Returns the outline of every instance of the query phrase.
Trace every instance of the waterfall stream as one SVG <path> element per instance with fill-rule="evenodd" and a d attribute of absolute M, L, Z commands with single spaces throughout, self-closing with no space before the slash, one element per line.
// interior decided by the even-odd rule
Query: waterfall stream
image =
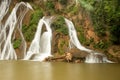
<path fill-rule="evenodd" d="M 33 55 L 34 57 L 32 60 L 37 61 L 35 60 L 40 61 L 41 61 L 45 59 L 46 57 L 51 56 L 51 45 L 52 35 L 52 31 L 50 27 L 51 21 L 52 21 L 52 17 L 48 18 L 46 17 L 42 17 L 44 18 L 40 19 L 38 25 L 36 33 L 34 38 L 32 42 L 28 51 L 27 50 L 27 54 L 24 59 L 25 60 L 30 60 L 30 59 Z M 43 24 L 45 24 L 46 30 L 45 32 L 41 33 L 42 31 Z"/>
<path fill-rule="evenodd" d="M 22 21 L 25 15 L 28 11 L 30 9 L 32 9 L 31 5 L 28 3 L 21 2 L 16 4 L 11 13 L 7 19 L 4 25 L 3 26 L 2 21 L 4 17 L 7 13 L 9 9 L 9 7 L 11 0 L 3 0 L 1 1 L 0 10 L 1 10 L 0 13 L 0 60 L 11 60 L 15 59 L 16 60 L 18 59 L 14 48 L 13 47 L 12 39 L 13 41 L 16 33 L 17 33 L 17 29 L 22 41 L 21 43 L 22 47 L 22 52 L 20 53 L 25 55 L 24 56 L 23 60 L 44 61 L 43 60 L 47 57 L 52 56 L 51 53 L 51 49 L 52 33 L 51 24 L 53 20 L 53 17 L 48 17 L 44 16 L 43 18 L 39 20 L 36 32 L 34 38 L 31 43 L 29 48 L 27 52 L 26 50 L 27 46 L 25 41 L 24 36 L 22 32 Z M 107 60 L 106 56 L 100 53 L 98 53 L 92 50 L 88 49 L 81 45 L 81 44 L 78 39 L 76 31 L 73 22 L 65 18 L 65 21 L 68 28 L 70 40 L 69 41 L 69 47 L 71 50 L 72 46 L 74 46 L 80 50 L 88 52 L 89 54 L 86 58 L 85 62 L 88 63 L 98 63 L 109 62 L 111 61 Z M 22 10 L 18 15 L 17 12 L 18 10 L 21 5 L 26 7 L 26 9 Z M 44 26 L 46 30 L 44 31 L 42 31 L 42 29 Z M 77 3 L 77 0 L 76 1 Z"/>
<path fill-rule="evenodd" d="M 18 27 L 18 29 L 21 28 L 22 24 L 21 26 L 22 20 L 23 18 L 26 13 L 26 11 L 24 12 L 23 10 L 22 14 L 21 14 L 17 16 L 17 14 L 16 14 L 19 7 L 22 5 L 26 6 L 27 8 L 31 8 L 29 4 L 27 3 L 21 2 L 17 4 L 16 4 L 8 18 L 5 23 L 6 24 L 2 26 L 4 26 L 1 31 L 0 34 L 0 48 L 2 49 L 0 55 L 1 53 L 0 59 L 2 60 L 17 59 L 17 56 L 15 51 L 13 47 L 13 44 L 11 40 L 12 40 L 12 37 L 15 27 Z M 19 29 L 21 36 L 22 34 L 22 33 Z"/>
<path fill-rule="evenodd" d="M 112 63 L 112 62 L 108 60 L 106 56 L 101 53 L 96 52 L 92 50 L 88 49 L 81 45 L 81 44 L 78 39 L 76 31 L 73 23 L 71 23 L 73 22 L 65 18 L 65 21 L 68 27 L 70 39 L 70 49 L 72 44 L 80 50 L 88 52 L 89 54 L 86 58 L 85 62 L 88 63 L 106 63 L 107 62 Z"/>
<path fill-rule="evenodd" d="M 70 36 L 70 46 L 71 44 L 74 44 L 74 46 L 76 46 L 79 49 L 84 51 L 91 52 L 92 50 L 88 49 L 81 45 L 78 39 L 77 34 L 73 24 L 71 21 L 65 18 L 65 21 L 68 27 L 68 30 L 69 30 L 69 36 Z M 71 47 L 71 46 L 70 47 Z"/>

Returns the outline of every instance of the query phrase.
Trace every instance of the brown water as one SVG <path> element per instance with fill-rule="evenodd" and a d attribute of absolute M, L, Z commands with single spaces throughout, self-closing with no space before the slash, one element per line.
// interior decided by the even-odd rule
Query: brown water
<path fill-rule="evenodd" d="M 86 63 L 80 64 L 67 63 L 57 62 L 51 62 L 53 63 L 47 62 L 40 62 L 24 61 L 0 61 L 0 80 L 120 80 L 120 64 L 84 64 Z"/>

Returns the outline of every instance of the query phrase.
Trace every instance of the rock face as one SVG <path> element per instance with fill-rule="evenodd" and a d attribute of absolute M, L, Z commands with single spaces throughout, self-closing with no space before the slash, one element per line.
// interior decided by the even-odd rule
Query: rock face
<path fill-rule="evenodd" d="M 82 51 L 76 48 L 73 48 L 71 49 L 67 52 L 65 54 L 65 58 L 67 62 L 76 62 L 74 63 L 84 62 L 86 57 L 89 53 L 88 53 L 84 51 Z"/>
<path fill-rule="evenodd" d="M 47 61 L 51 61 L 49 62 L 57 61 L 68 62 L 81 63 L 85 61 L 85 57 L 89 54 L 88 53 L 84 51 L 80 51 L 80 50 L 73 48 L 75 49 L 71 49 L 69 52 L 63 53 L 66 55 L 57 56 L 49 57 L 44 60 Z"/>
<path fill-rule="evenodd" d="M 69 2 L 65 5 L 61 4 L 58 0 L 55 1 L 53 0 L 55 10 L 51 10 L 55 13 L 49 16 L 58 15 L 56 16 L 60 15 L 67 18 L 72 21 L 73 21 L 74 24 L 77 31 L 77 33 L 78 37 L 82 44 L 87 44 L 85 43 L 90 41 L 90 39 L 93 39 L 93 44 L 89 43 L 91 44 L 87 47 L 94 49 L 94 43 L 96 43 L 100 41 L 101 40 L 96 34 L 94 30 L 93 24 L 90 16 L 89 12 L 85 11 L 81 6 L 78 6 L 78 8 L 74 7 L 75 4 L 73 0 L 66 0 Z M 85 58 L 88 54 L 88 53 L 84 51 L 80 51 L 79 49 L 74 48 L 69 50 L 68 48 L 69 46 L 69 36 L 63 35 L 63 34 L 56 31 L 53 32 L 52 47 L 52 54 L 54 55 L 59 54 L 57 55 L 62 55 L 67 52 L 69 52 L 73 55 L 72 56 L 74 59 L 81 58 L 84 60 Z M 12 0 L 12 2 L 10 6 L 10 11 L 11 11 L 13 7 L 14 7 L 17 2 L 21 1 L 30 2 L 28 3 L 33 2 L 30 4 L 34 5 L 32 4 L 36 5 L 32 7 L 34 7 L 38 6 L 36 7 L 42 8 L 44 14 L 47 14 L 45 13 L 46 11 L 45 4 L 44 2 L 50 1 L 48 0 Z M 113 47 L 108 49 L 106 54 L 107 54 L 108 57 L 112 60 L 117 62 L 118 60 L 120 63 L 120 49 L 119 44 L 117 48 L 113 46 Z M 23 19 L 23 24 L 28 25 L 30 22 L 32 12 L 35 11 L 34 9 L 33 11 L 29 11 L 25 16 L 24 21 Z M 20 57 L 21 59 L 22 55 L 20 53 L 21 50 L 19 49 L 20 48 L 16 49 L 16 51 Z M 6 20 L 8 16 L 6 15 L 5 19 L 3 20 Z M 17 39 L 19 37 L 19 33 L 18 35 Z M 31 42 L 29 42 L 28 47 L 30 43 Z M 76 61 L 76 62 L 80 62 L 78 61 L 80 60 Z M 103 52 L 105 51 L 100 50 Z M 10 14 L 9 12 L 8 14 Z"/>
<path fill-rule="evenodd" d="M 83 51 L 82 51 L 76 48 L 72 48 L 69 52 L 71 53 L 73 57 L 78 58 L 84 58 L 90 53 Z"/>
<path fill-rule="evenodd" d="M 63 54 L 67 51 L 68 47 L 69 36 L 68 38 L 68 36 L 64 36 L 63 34 L 55 32 L 53 32 L 52 45 L 52 54 L 58 53 L 62 55 Z"/>

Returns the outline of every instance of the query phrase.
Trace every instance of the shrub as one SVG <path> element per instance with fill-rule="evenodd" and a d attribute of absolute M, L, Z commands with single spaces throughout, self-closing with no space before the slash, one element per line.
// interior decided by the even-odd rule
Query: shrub
<path fill-rule="evenodd" d="M 43 15 L 43 13 L 41 9 L 36 9 L 38 10 L 35 10 L 33 14 L 32 13 L 31 18 L 30 25 L 35 24 L 37 24 L 39 20 Z"/>
<path fill-rule="evenodd" d="M 69 0 L 59 0 L 57 1 L 63 5 L 66 5 L 68 1 Z"/>
<path fill-rule="evenodd" d="M 114 44 L 120 44 L 120 34 L 119 36 L 120 30 L 120 26 L 114 26 L 110 27 L 110 35 L 111 33 L 110 37 L 110 41 Z"/>
<path fill-rule="evenodd" d="M 94 48 L 101 49 L 107 49 L 109 45 L 110 44 L 106 41 L 100 40 L 102 41 L 100 41 L 95 44 L 94 43 Z"/>
<path fill-rule="evenodd" d="M 14 49 L 15 49 L 19 48 L 21 43 L 21 39 L 16 39 L 13 44 Z"/>
<path fill-rule="evenodd" d="M 80 42 L 80 43 L 85 44 L 86 42 L 86 37 L 85 37 L 83 28 L 81 26 L 77 26 L 79 27 L 76 27 L 77 32 L 79 32 L 78 38 Z"/>
<path fill-rule="evenodd" d="M 68 35 L 68 29 L 65 22 L 64 18 L 62 16 L 58 16 L 56 20 L 51 24 L 53 25 L 51 25 L 54 30 L 60 33 L 63 33 L 64 35 Z"/>
<path fill-rule="evenodd" d="M 38 8 L 38 9 L 35 10 L 31 16 L 30 24 L 28 25 L 23 25 L 22 31 L 27 42 L 28 41 L 32 41 L 32 40 L 34 37 L 34 35 L 36 31 L 37 26 L 40 18 L 42 18 L 43 14 L 42 10 Z"/>
<path fill-rule="evenodd" d="M 47 10 L 53 10 L 55 7 L 53 1 L 47 1 L 46 3 L 45 1 L 45 6 Z"/>

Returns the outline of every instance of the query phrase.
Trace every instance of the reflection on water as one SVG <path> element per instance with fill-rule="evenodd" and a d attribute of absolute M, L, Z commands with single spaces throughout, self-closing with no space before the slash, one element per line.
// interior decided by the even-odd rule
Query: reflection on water
<path fill-rule="evenodd" d="M 120 80 L 120 64 L 84 64 L 86 63 L 80 64 L 74 64 L 68 63 L 56 62 L 52 63 L 46 62 L 40 62 L 24 61 L 0 61 L 0 80 Z"/>

